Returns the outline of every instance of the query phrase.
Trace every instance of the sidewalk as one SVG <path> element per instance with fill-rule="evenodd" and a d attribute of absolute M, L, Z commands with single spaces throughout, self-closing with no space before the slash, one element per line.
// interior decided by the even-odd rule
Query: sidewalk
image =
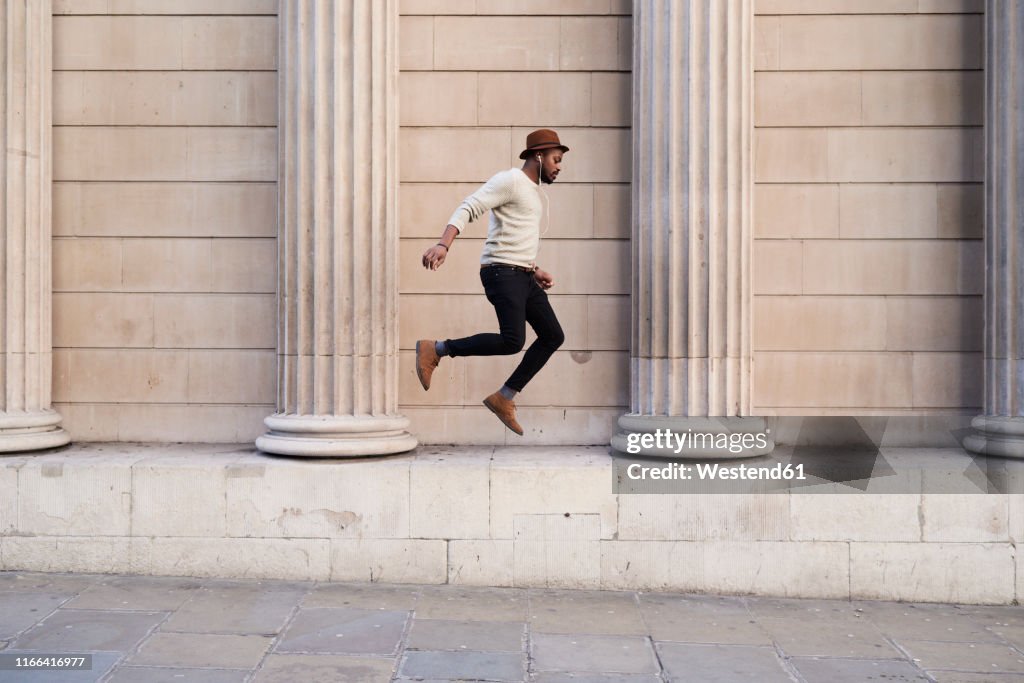
<path fill-rule="evenodd" d="M 623 592 L 364 584 L 341 584 L 0 572 L 0 660 L 13 661 L 15 653 L 92 654 L 92 671 L 0 671 L 0 682 L 205 682 L 370 683 L 412 680 L 446 681 L 463 680 L 562 682 L 754 681 L 861 682 L 870 680 L 1010 683 L 1024 680 L 1024 608 L 707 596 Z"/>

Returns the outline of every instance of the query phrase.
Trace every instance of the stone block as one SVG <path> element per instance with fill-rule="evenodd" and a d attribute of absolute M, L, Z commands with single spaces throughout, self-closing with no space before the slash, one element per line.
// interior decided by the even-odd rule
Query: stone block
<path fill-rule="evenodd" d="M 432 71 L 434 67 L 434 16 L 401 16 L 399 20 L 399 63 L 401 71 L 412 70 L 421 70 Z"/>
<path fill-rule="evenodd" d="M 276 153 L 277 135 L 274 128 L 188 127 L 98 127 L 56 127 L 53 136 L 54 161 L 53 176 L 55 180 L 230 181 L 272 181 L 276 179 L 277 163 Z"/>
<path fill-rule="evenodd" d="M 616 407 L 628 404 L 629 394 L 628 355 L 624 352 L 556 352 L 541 372 L 534 377 L 524 391 L 516 396 L 516 405 L 521 408 L 529 406 L 571 406 Z M 476 357 L 462 359 L 466 369 L 466 401 L 477 397 L 481 400 L 499 388 L 503 379 L 512 373 L 519 360 L 519 356 L 505 356 L 500 359 Z"/>
<path fill-rule="evenodd" d="M 831 129 L 824 133 L 827 137 L 828 180 L 845 183 L 868 182 L 979 182 L 984 176 L 984 150 L 982 128 L 903 128 L 865 128 Z"/>
<path fill-rule="evenodd" d="M 54 235 L 174 237 L 183 236 L 248 237 L 276 238 L 276 185 L 272 183 L 222 183 L 56 182 L 53 193 Z"/>
<path fill-rule="evenodd" d="M 411 538 L 440 539 L 485 539 L 489 537 L 489 453 L 451 454 L 439 448 L 433 452 L 421 450 L 409 468 L 409 534 Z"/>
<path fill-rule="evenodd" d="M 631 323 L 631 310 L 629 297 L 624 295 L 614 296 L 591 296 L 586 298 L 587 321 L 586 348 L 592 350 L 628 350 L 630 345 Z"/>
<path fill-rule="evenodd" d="M 276 74 L 272 72 L 243 72 L 195 71 L 188 72 L 100 71 L 56 71 L 54 75 L 53 91 L 54 123 L 62 126 L 81 125 L 274 126 L 277 122 L 277 87 Z"/>
<path fill-rule="evenodd" d="M 913 353 L 914 406 L 925 408 L 975 408 L 980 410 L 983 403 L 983 359 L 981 353 Z"/>
<path fill-rule="evenodd" d="M 476 13 L 476 0 L 399 0 L 399 10 L 401 15 L 447 15 L 466 14 L 471 15 Z"/>
<path fill-rule="evenodd" d="M 591 84 L 590 119 L 592 124 L 597 126 L 630 127 L 632 122 L 632 82 L 630 73 L 602 72 L 593 72 L 591 76 Z"/>
<path fill-rule="evenodd" d="M 172 351 L 148 349 L 107 349 L 83 348 L 67 350 L 66 379 L 56 384 L 55 389 L 61 389 L 55 396 L 56 400 L 74 402 L 184 402 L 187 396 L 187 353 L 183 351 Z"/>
<path fill-rule="evenodd" d="M 782 127 L 811 126 L 862 126 L 861 80 L 864 74 L 857 72 L 830 72 L 757 72 L 754 79 L 754 125 L 760 127 L 778 126 Z"/>
<path fill-rule="evenodd" d="M 781 37 L 780 20 L 778 16 L 755 16 L 753 21 L 754 67 L 755 71 L 779 70 L 781 48 L 780 41 Z"/>
<path fill-rule="evenodd" d="M 766 15 L 861 14 L 913 14 L 918 11 L 917 0 L 756 0 L 754 10 L 757 15 Z"/>
<path fill-rule="evenodd" d="M 788 239 L 795 238 L 839 238 L 840 205 L 839 201 L 840 187 L 836 185 L 822 184 L 762 184 L 754 186 L 754 233 L 756 238 Z"/>
<path fill-rule="evenodd" d="M 464 404 L 466 392 L 466 364 L 462 359 L 444 358 L 432 376 L 431 388 L 427 393 L 423 390 L 416 374 L 415 365 L 415 352 L 411 350 L 399 352 L 399 397 L 406 406 L 448 406 Z M 463 334 L 471 334 L 471 328 L 463 327 Z M 420 329 L 424 336 L 429 330 Z M 438 335 L 438 339 L 444 339 L 445 335 Z"/>
<path fill-rule="evenodd" d="M 268 350 L 189 350 L 188 355 L 188 403 L 274 403 L 276 396 L 276 375 L 277 357 L 275 352 Z"/>
<path fill-rule="evenodd" d="M 226 535 L 226 483 L 225 470 L 232 457 L 228 456 L 215 464 L 209 455 L 188 456 L 176 455 L 167 457 L 148 459 L 138 463 L 132 468 L 132 492 L 131 535 L 154 537 L 208 537 L 221 538 Z"/>
<path fill-rule="evenodd" d="M 704 540 L 788 540 L 790 536 L 790 496 L 779 494 L 698 494 L 694 495 L 627 495 L 620 498 L 619 502 L 617 539 L 644 541 Z"/>
<path fill-rule="evenodd" d="M 434 70 L 520 71 L 553 71 L 559 69 L 560 57 L 561 20 L 557 17 L 483 17 L 439 16 L 434 19 Z"/>
<path fill-rule="evenodd" d="M 400 126 L 475 126 L 478 122 L 478 74 L 471 72 L 404 71 L 399 78 Z M 490 125 L 481 119 L 480 124 Z M 400 42 L 404 42 L 404 34 Z"/>
<path fill-rule="evenodd" d="M 808 241 L 804 245 L 803 291 L 807 294 L 913 294 L 928 295 L 951 294 L 981 294 L 983 282 L 983 256 L 980 241 L 925 240 L 832 240 L 826 241 Z"/>
<path fill-rule="evenodd" d="M 118 415 L 119 409 L 118 405 L 105 404 L 53 403 L 53 407 L 62 417 L 62 427 L 70 434 L 75 442 L 114 441 L 118 440 Z M 67 391 L 64 387 L 60 392 L 66 396 Z M 55 358 L 64 354 L 55 354 Z"/>
<path fill-rule="evenodd" d="M 607 0 L 562 0 L 555 5 L 544 0 L 477 0 L 475 12 L 480 15 L 514 15 L 518 14 L 533 15 L 601 15 L 611 13 L 628 13 L 628 8 L 615 7 L 615 2 Z"/>
<path fill-rule="evenodd" d="M 482 185 L 484 181 L 471 183 L 403 182 L 399 186 L 400 198 L 400 238 L 429 238 L 435 240 L 441 236 L 452 213 L 464 199 Z M 486 232 L 486 222 L 479 225 L 471 224 L 474 234 L 478 228 Z M 461 250 L 460 242 L 452 246 L 452 251 Z"/>
<path fill-rule="evenodd" d="M 983 604 L 1007 604 L 1014 599 L 1014 553 L 1011 545 L 998 543 L 856 543 L 850 545 L 850 590 L 852 599 L 866 599 Z"/>
<path fill-rule="evenodd" d="M 217 292 L 276 293 L 278 257 L 276 239 L 270 238 L 248 239 L 216 239 L 212 241 L 212 267 L 211 290 Z"/>
<path fill-rule="evenodd" d="M 398 411 L 410 420 L 410 433 L 415 434 L 420 443 L 425 445 L 439 444 L 446 445 L 492 446 L 505 444 L 507 428 L 486 408 L 481 405 L 477 407 L 475 403 L 471 406 L 445 407 L 419 406 L 400 404 Z"/>
<path fill-rule="evenodd" d="M 755 158 L 754 181 L 760 183 L 803 183 L 823 182 L 835 179 L 830 176 L 829 139 L 830 130 L 820 128 L 759 128 L 754 131 Z"/>
<path fill-rule="evenodd" d="M 32 459 L 19 469 L 18 528 L 19 533 L 43 536 L 128 536 L 130 528 L 131 496 L 131 470 L 125 463 L 101 456 L 85 456 L 72 460 L 56 454 Z"/>
<path fill-rule="evenodd" d="M 86 537 L 8 536 L 0 538 L 0 561 L 4 570 L 13 570 L 47 572 L 105 573 L 122 573 L 130 571 L 129 538 L 102 536 Z"/>
<path fill-rule="evenodd" d="M 781 46 L 779 68 L 785 70 L 895 70 L 981 69 L 982 63 L 982 20 L 976 16 L 893 16 L 884 14 L 871 16 L 789 16 L 780 18 Z"/>
<path fill-rule="evenodd" d="M 571 149 L 564 157 L 563 169 L 556 183 L 630 183 L 632 169 L 631 146 L 631 129 L 595 127 L 585 128 L 559 126 L 558 131 L 561 142 Z M 533 130 L 533 126 L 511 129 L 511 148 L 515 157 L 523 149 L 527 135 Z"/>
<path fill-rule="evenodd" d="M 403 128 L 399 131 L 400 181 L 405 182 L 466 182 L 482 184 L 497 172 L 508 168 L 521 148 L 517 148 L 513 155 L 507 129 L 489 128 Z M 458 149 L 473 149 L 474 153 L 465 157 L 456 164 L 451 163 L 452 155 Z M 447 214 L 439 217 L 441 231 L 457 204 L 449 209 Z"/>
<path fill-rule="evenodd" d="M 126 661 L 134 665 L 198 667 L 224 669 L 251 669 L 256 667 L 274 642 L 274 638 L 268 634 L 262 635 L 251 634 L 246 635 L 177 633 L 157 632 L 148 638 Z"/>
<path fill-rule="evenodd" d="M 25 460 L 20 458 L 13 458 L 9 459 L 6 455 L 0 462 L 0 536 L 4 536 L 17 531 L 18 527 L 18 469 L 24 464 Z"/>
<path fill-rule="evenodd" d="M 998 495 L 954 494 L 934 494 L 924 493 L 922 497 L 921 513 L 923 534 L 921 539 L 926 542 L 940 542 L 985 543 L 1010 541 L 1008 522 L 1010 496 Z"/>
<path fill-rule="evenodd" d="M 252 15 L 266 14 L 273 15 L 277 13 L 278 5 L 274 0 L 220 0 L 212 6 L 207 0 L 178 0 L 170 5 L 162 0 L 55 0 L 53 4 L 53 14 L 68 14 L 155 15 L 167 14 L 174 15 L 200 15 L 204 14 L 227 15 L 235 14 Z"/>
<path fill-rule="evenodd" d="M 940 72 L 915 71 L 911 72 L 871 72 L 863 74 L 863 125 L 873 126 L 983 126 L 984 83 L 982 71 L 962 71 Z"/>
<path fill-rule="evenodd" d="M 650 589 L 705 593 L 770 595 L 830 598 L 847 598 L 849 594 L 849 551 L 847 543 L 833 542 L 748 541 L 687 541 L 665 542 L 603 540 L 601 544 L 602 558 L 602 588 L 614 590 Z"/>
<path fill-rule="evenodd" d="M 559 66 L 560 70 L 611 71 L 619 69 L 618 19 L 610 17 L 563 17 L 560 23 L 560 45 Z"/>
<path fill-rule="evenodd" d="M 184 70 L 275 70 L 277 66 L 278 40 L 278 25 L 276 16 L 208 17 L 187 16 L 182 18 L 182 33 L 181 56 Z"/>
<path fill-rule="evenodd" d="M 756 265 L 753 274 L 753 290 L 756 295 L 782 294 L 801 294 L 803 285 L 803 245 L 801 241 L 778 240 L 755 240 L 753 247 L 753 260 Z"/>
<path fill-rule="evenodd" d="M 131 573 L 152 575 L 185 575 L 195 577 L 215 577 L 317 581 L 327 581 L 330 576 L 330 553 L 328 539 L 293 539 L 269 538 L 249 539 L 201 538 L 131 538 Z"/>
<path fill-rule="evenodd" d="M 658 674 L 661 668 L 651 642 L 646 637 L 628 636 L 612 637 L 608 636 L 586 635 L 537 634 L 531 637 L 531 664 L 539 671 L 565 671 L 581 672 L 581 679 L 588 673 L 620 672 L 619 680 L 638 680 L 631 675 L 627 677 L 620 674 Z"/>
<path fill-rule="evenodd" d="M 376 539 L 331 539 L 331 581 L 359 581 L 426 584 L 441 584 L 447 581 L 447 542 L 442 540 Z"/>
<path fill-rule="evenodd" d="M 170 292 L 183 291 L 206 292 L 211 291 L 213 264 L 211 258 L 211 240 L 200 238 L 122 240 L 122 286 L 126 289 L 138 292 Z"/>
<path fill-rule="evenodd" d="M 448 584 L 509 587 L 514 585 L 514 540 L 451 540 L 448 544 Z"/>
<path fill-rule="evenodd" d="M 633 47 L 632 43 L 633 35 L 633 26 L 632 17 L 625 7 L 621 13 L 631 16 L 623 16 L 619 18 L 618 23 L 617 37 L 618 43 L 618 69 L 621 71 L 632 71 L 632 55 Z M 626 0 L 619 0 L 620 3 Z"/>
<path fill-rule="evenodd" d="M 945 183 L 937 186 L 938 213 L 936 232 L 939 237 L 982 239 L 984 231 L 983 183 L 961 184 Z"/>
<path fill-rule="evenodd" d="M 202 405 L 121 404 L 118 408 L 118 437 L 124 441 L 157 441 L 172 442 L 180 439 L 183 433 L 196 441 L 210 443 L 228 443 L 251 442 L 267 431 L 262 419 L 276 411 L 274 405 L 248 405 L 234 406 Z"/>
<path fill-rule="evenodd" d="M 66 16 L 56 15 L 53 21 L 53 69 L 58 70 L 177 70 L 183 69 L 182 40 L 182 17 L 174 16 L 161 17 L 151 16 Z"/>
<path fill-rule="evenodd" d="M 478 108 L 480 125 L 492 126 L 513 125 L 532 125 L 541 120 L 545 126 L 586 126 L 591 124 L 591 77 L 590 73 L 544 72 L 514 72 L 483 72 L 479 74 L 479 93 Z M 610 22 L 614 31 L 614 19 L 600 21 Z M 611 44 L 614 51 L 614 39 Z"/>
<path fill-rule="evenodd" d="M 153 331 L 153 296 L 146 294 L 56 292 L 53 296 L 53 345 L 60 347 L 152 347 L 154 342 Z"/>
<path fill-rule="evenodd" d="M 756 352 L 754 360 L 754 404 L 767 406 L 861 408 L 905 408 L 912 406 L 912 363 L 910 354 L 841 352 L 837 353 L 803 352 Z"/>
<path fill-rule="evenodd" d="M 863 542 L 918 541 L 922 540 L 921 507 L 921 496 L 917 494 L 886 493 L 882 494 L 834 493 L 794 493 L 789 496 L 791 512 L 791 539 L 797 541 L 840 541 Z"/>
<path fill-rule="evenodd" d="M 540 586 L 570 588 L 597 588 L 600 584 L 600 539 L 603 530 L 600 514 L 580 514 L 554 513 L 542 514 L 526 513 L 513 515 L 513 578 L 515 586 Z"/>
<path fill-rule="evenodd" d="M 155 301 L 155 334 L 157 346 L 163 348 L 251 348 L 274 349 L 276 344 L 276 297 L 268 294 L 238 295 L 168 295 L 158 296 Z"/>
<path fill-rule="evenodd" d="M 938 234 L 937 186 L 933 184 L 844 184 L 839 186 L 839 236 L 848 239 L 875 239 L 959 237 L 955 234 L 943 235 Z"/>
<path fill-rule="evenodd" d="M 804 350 L 836 351 L 843 350 L 885 350 L 887 333 L 886 298 L 881 297 L 799 296 L 759 296 L 754 298 L 754 348 L 761 351 Z"/>
<path fill-rule="evenodd" d="M 68 291 L 107 291 L 120 289 L 122 268 L 122 241 L 114 239 L 64 239 L 58 238 L 53 240 L 52 262 L 53 286 L 55 292 Z"/>
<path fill-rule="evenodd" d="M 544 515 L 548 514 L 573 515 L 599 515 L 601 520 L 601 538 L 612 538 L 617 529 L 617 498 L 612 493 L 611 464 L 606 455 L 606 449 L 578 447 L 551 449 L 503 449 L 491 464 L 491 539 L 514 539 L 514 518 L 518 515 Z"/>
<path fill-rule="evenodd" d="M 918 5 L 918 11 L 922 13 L 963 13 L 984 14 L 984 0 L 919 0 Z"/>
<path fill-rule="evenodd" d="M 311 461 L 304 468 L 289 460 L 269 460 L 259 455 L 251 455 L 229 467 L 227 474 L 227 529 L 229 535 L 262 538 L 279 537 L 346 538 L 408 538 L 410 526 L 409 475 L 410 457 L 377 460 L 369 459 L 359 464 L 358 474 L 354 474 L 352 459 Z"/>
<path fill-rule="evenodd" d="M 621 239 L 630 239 L 631 231 L 631 189 L 629 184 L 600 184 L 594 186 L 593 236 L 598 238 Z"/>

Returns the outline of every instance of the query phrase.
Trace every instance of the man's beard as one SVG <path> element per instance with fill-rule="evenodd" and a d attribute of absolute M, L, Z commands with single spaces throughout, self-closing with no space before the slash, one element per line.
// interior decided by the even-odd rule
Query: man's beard
<path fill-rule="evenodd" d="M 541 181 L 547 184 L 551 184 L 556 180 L 552 176 L 548 174 L 546 170 L 541 169 Z"/>

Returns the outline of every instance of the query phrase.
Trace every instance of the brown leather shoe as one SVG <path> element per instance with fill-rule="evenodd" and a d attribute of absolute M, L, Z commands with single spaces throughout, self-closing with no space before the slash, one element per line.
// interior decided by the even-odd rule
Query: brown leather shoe
<path fill-rule="evenodd" d="M 429 390 L 433 370 L 438 366 L 440 358 L 435 349 L 435 344 L 434 340 L 418 340 L 416 346 L 416 368 L 417 376 L 424 390 Z"/>
<path fill-rule="evenodd" d="M 498 391 L 483 400 L 483 404 L 491 410 L 502 422 L 507 427 L 522 437 L 524 431 L 517 421 L 515 415 L 515 405 L 513 401 L 504 397 Z"/>

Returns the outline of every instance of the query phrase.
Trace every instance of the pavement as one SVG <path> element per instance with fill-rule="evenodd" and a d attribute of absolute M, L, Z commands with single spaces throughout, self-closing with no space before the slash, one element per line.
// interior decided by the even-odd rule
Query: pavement
<path fill-rule="evenodd" d="M 845 682 L 881 681 L 1024 682 L 1024 607 L 980 606 L 667 594 L 663 593 L 301 582 L 0 572 L 0 682 L 132 682 L 381 683 L 393 681 L 529 681 L 537 683 L 652 683 L 672 681 Z M 91 655 L 91 670 L 6 670 L 21 656 Z"/>

